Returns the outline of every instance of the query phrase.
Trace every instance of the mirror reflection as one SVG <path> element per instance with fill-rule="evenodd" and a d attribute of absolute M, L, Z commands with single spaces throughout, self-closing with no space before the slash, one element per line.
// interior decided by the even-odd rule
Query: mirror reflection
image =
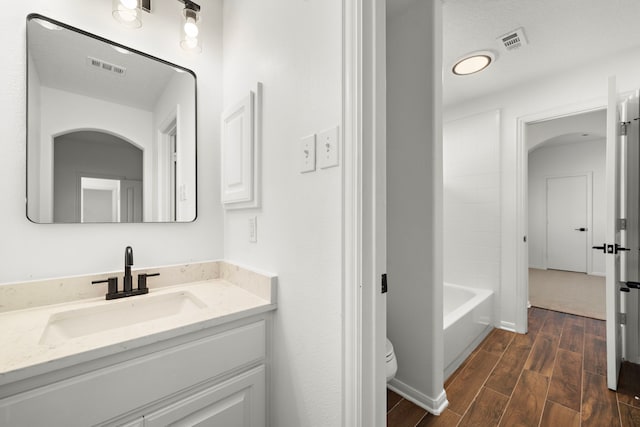
<path fill-rule="evenodd" d="M 33 13 L 27 19 L 27 99 L 27 216 L 31 221 L 39 223 L 140 222 L 183 222 L 196 220 L 196 87 L 195 74 L 189 70 L 129 49 Z"/>

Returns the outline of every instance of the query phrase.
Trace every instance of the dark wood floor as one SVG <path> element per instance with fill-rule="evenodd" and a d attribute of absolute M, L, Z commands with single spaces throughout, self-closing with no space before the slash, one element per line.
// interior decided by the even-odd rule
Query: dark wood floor
<path fill-rule="evenodd" d="M 618 393 L 608 390 L 606 383 L 606 346 L 604 321 L 535 308 L 529 309 L 529 333 L 524 336 L 495 328 L 445 384 L 449 407 L 437 418 L 388 389 L 387 395 L 387 427 L 424 426 L 490 426 L 615 427 L 640 426 L 640 370 L 637 365 L 623 364 Z"/>

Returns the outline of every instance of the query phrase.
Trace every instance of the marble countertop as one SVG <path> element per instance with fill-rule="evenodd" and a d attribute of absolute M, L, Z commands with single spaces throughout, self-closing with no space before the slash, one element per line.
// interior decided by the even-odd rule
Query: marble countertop
<path fill-rule="evenodd" d="M 148 294 L 106 301 L 103 297 L 90 298 L 62 303 L 9 311 L 0 314 L 0 386 L 88 361 L 226 323 L 276 309 L 274 276 L 258 284 L 254 279 L 251 283 L 232 283 L 237 277 L 222 274 L 223 277 L 155 288 L 151 288 Z M 181 312 L 147 316 L 143 313 L 131 324 L 120 322 L 109 323 L 109 315 L 94 317 L 93 313 L 107 312 L 123 304 L 138 304 L 143 311 L 146 303 L 169 299 L 177 295 L 183 296 L 190 308 Z M 61 319 L 77 316 L 77 312 L 90 317 L 93 322 L 101 321 L 104 326 L 75 332 L 68 336 L 52 336 L 50 325 Z"/>

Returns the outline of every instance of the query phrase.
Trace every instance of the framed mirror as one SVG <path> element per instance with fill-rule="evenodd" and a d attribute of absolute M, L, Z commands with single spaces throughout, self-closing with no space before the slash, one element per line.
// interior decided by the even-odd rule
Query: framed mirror
<path fill-rule="evenodd" d="M 197 216 L 196 183 L 196 76 L 192 71 L 110 41 L 37 14 L 27 16 L 27 218 L 34 223 L 135 222 L 193 222 Z"/>

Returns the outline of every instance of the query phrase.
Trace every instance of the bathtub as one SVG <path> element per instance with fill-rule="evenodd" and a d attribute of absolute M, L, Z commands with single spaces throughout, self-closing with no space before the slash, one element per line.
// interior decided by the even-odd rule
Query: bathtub
<path fill-rule="evenodd" d="M 443 288 L 443 317 L 444 339 L 444 379 L 448 378 L 462 363 L 480 343 L 492 329 L 493 291 L 489 290 L 472 288 L 445 282 Z"/>

